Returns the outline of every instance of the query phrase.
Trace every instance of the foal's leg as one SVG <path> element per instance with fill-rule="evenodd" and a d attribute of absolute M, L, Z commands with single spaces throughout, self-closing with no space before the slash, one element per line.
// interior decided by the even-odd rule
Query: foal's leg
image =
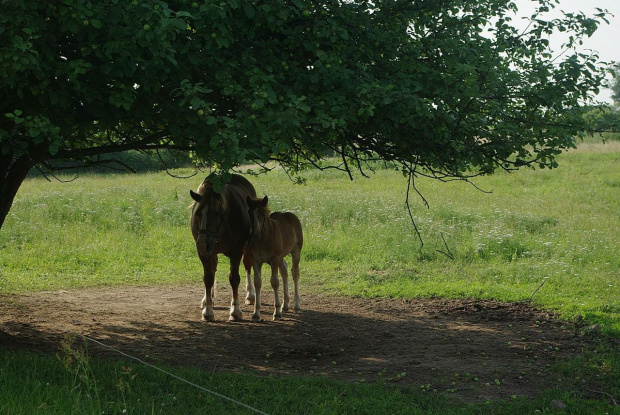
<path fill-rule="evenodd" d="M 300 251 L 296 249 L 291 252 L 292 260 L 292 265 L 291 269 L 293 278 L 294 286 L 294 309 L 296 313 L 301 312 L 300 301 L 299 296 L 298 285 L 300 274 L 299 264 L 300 262 Z"/>
<path fill-rule="evenodd" d="M 289 310 L 289 305 L 290 297 L 289 293 L 288 276 L 288 271 L 286 262 L 283 257 L 278 263 L 279 272 L 282 278 L 283 286 L 283 301 L 282 312 L 285 312 Z"/>
<path fill-rule="evenodd" d="M 243 259 L 244 266 L 246 270 L 246 292 L 245 305 L 253 305 L 255 302 L 255 296 L 256 298 L 254 283 L 253 285 L 251 274 L 252 265 L 249 263 L 247 263 L 245 256 Z"/>
<path fill-rule="evenodd" d="M 274 291 L 275 299 L 275 308 L 273 316 L 273 320 L 279 320 L 282 316 L 282 312 L 281 308 L 282 306 L 279 295 L 278 265 L 279 261 L 277 259 L 273 259 L 270 261 L 271 271 L 271 284 Z"/>
<path fill-rule="evenodd" d="M 262 284 L 261 272 L 262 264 L 253 264 L 254 276 L 255 297 L 254 308 L 254 312 L 252 316 L 252 321 L 260 321 L 260 317 L 261 301 L 260 299 Z"/>
<path fill-rule="evenodd" d="M 203 321 L 215 321 L 215 316 L 213 308 L 213 293 L 218 259 L 217 254 L 213 254 L 208 257 L 201 256 L 200 258 L 203 265 L 204 273 L 203 279 L 205 287 L 205 294 L 201 303 Z"/>
<path fill-rule="evenodd" d="M 241 254 L 230 254 L 230 267 L 229 281 L 231 285 L 232 289 L 232 296 L 229 321 L 238 321 L 242 320 L 242 312 L 239 305 L 239 301 L 238 290 L 241 278 L 240 279 L 239 268 L 242 256 Z"/>

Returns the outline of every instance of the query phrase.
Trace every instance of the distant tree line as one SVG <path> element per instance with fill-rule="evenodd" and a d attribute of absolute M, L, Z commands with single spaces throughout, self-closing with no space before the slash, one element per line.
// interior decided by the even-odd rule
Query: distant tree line
<path fill-rule="evenodd" d="M 593 109 L 586 114 L 587 121 L 591 132 L 610 133 L 614 133 L 610 138 L 620 139 L 620 64 L 616 64 L 612 69 L 613 78 L 609 85 L 612 92 L 611 96 L 613 103 L 606 109 L 599 108 Z"/>
<path fill-rule="evenodd" d="M 616 107 L 620 106 L 620 78 L 618 78 L 618 75 L 620 75 L 620 64 L 619 64 L 615 66 L 614 71 L 614 78 L 612 82 L 611 81 L 612 96 L 612 100 L 613 100 Z"/>
<path fill-rule="evenodd" d="M 43 169 L 33 168 L 29 175 L 32 177 L 42 174 L 47 176 L 51 174 L 51 171 L 58 172 L 65 170 L 78 175 L 86 173 L 106 174 L 109 173 L 141 173 L 161 171 L 190 167 L 197 167 L 196 161 L 190 153 L 177 151 L 130 150 L 119 153 L 102 155 L 92 161 L 92 165 L 86 162 L 82 167 L 76 168 L 73 162 L 69 163 L 60 161 L 54 161 L 50 162 L 51 169 Z"/>

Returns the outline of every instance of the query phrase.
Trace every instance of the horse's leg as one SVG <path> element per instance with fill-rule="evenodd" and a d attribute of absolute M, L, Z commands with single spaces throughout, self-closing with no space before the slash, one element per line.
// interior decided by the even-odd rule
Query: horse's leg
<path fill-rule="evenodd" d="M 279 294 L 278 266 L 279 261 L 277 259 L 273 259 L 270 261 L 271 271 L 271 284 L 274 291 L 275 299 L 275 308 L 273 316 L 273 320 L 279 320 L 282 316 L 281 304 Z"/>
<path fill-rule="evenodd" d="M 253 284 L 251 274 L 252 264 L 247 261 L 245 255 L 243 259 L 244 266 L 246 270 L 246 292 L 245 305 L 253 305 L 255 302 L 255 288 Z"/>
<path fill-rule="evenodd" d="M 289 293 L 288 276 L 288 271 L 286 262 L 283 257 L 278 263 L 278 267 L 282 278 L 283 286 L 283 299 L 282 312 L 285 312 L 289 310 L 289 305 L 290 297 Z"/>
<path fill-rule="evenodd" d="M 238 291 L 240 283 L 241 277 L 240 279 L 239 269 L 242 256 L 241 254 L 234 254 L 230 256 L 230 267 L 229 281 L 231 285 L 232 289 L 232 296 L 229 321 L 237 321 L 242 320 L 242 312 L 239 305 L 240 304 L 239 299 Z"/>
<path fill-rule="evenodd" d="M 215 298 L 215 294 L 216 290 L 217 280 L 214 278 L 213 286 L 211 290 L 211 298 L 214 303 Z M 201 308 L 204 308 L 206 305 L 206 300 L 207 296 L 206 295 L 206 290 L 205 293 L 201 302 Z"/>
<path fill-rule="evenodd" d="M 261 272 L 262 264 L 253 264 L 254 276 L 255 297 L 254 306 L 254 312 L 252 316 L 252 321 L 260 321 L 261 300 L 260 299 L 262 284 L 262 279 Z"/>
<path fill-rule="evenodd" d="M 296 313 L 301 312 L 299 293 L 298 289 L 298 285 L 300 274 L 299 264 L 300 262 L 300 252 L 297 248 L 291 252 L 292 260 L 292 265 L 291 269 L 293 278 L 294 286 L 294 309 Z"/>
<path fill-rule="evenodd" d="M 205 294 L 201 303 L 203 321 L 215 321 L 215 316 L 213 308 L 213 293 L 218 259 L 217 254 L 213 254 L 208 257 L 200 257 L 201 261 L 203 265 L 204 273 L 203 279 L 205 287 Z"/>

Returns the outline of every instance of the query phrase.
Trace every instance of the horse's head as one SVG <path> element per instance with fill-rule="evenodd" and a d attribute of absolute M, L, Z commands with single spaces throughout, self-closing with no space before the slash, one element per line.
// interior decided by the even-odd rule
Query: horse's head
<path fill-rule="evenodd" d="M 269 211 L 267 206 L 268 202 L 268 197 L 260 198 L 254 198 L 248 195 L 246 199 L 248 207 L 248 211 L 250 222 L 251 235 L 252 239 L 260 239 L 262 236 L 264 224 L 269 215 Z"/>
<path fill-rule="evenodd" d="M 216 243 L 226 227 L 226 203 L 223 197 L 209 188 L 203 195 L 190 190 L 190 194 L 195 203 L 193 211 L 192 223 L 198 226 L 192 225 L 197 232 L 196 243 L 198 254 L 204 256 L 208 256 L 212 254 Z"/>

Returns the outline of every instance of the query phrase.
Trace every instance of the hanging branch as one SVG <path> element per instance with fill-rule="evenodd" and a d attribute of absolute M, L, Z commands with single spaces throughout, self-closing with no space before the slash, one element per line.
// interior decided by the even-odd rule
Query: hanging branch
<path fill-rule="evenodd" d="M 549 277 L 545 277 L 539 286 L 535 289 L 531 295 L 530 299 L 527 301 L 531 303 L 533 299 L 533 297 L 540 288 L 544 285 L 546 281 Z"/>
<path fill-rule="evenodd" d="M 61 183 L 68 183 L 72 182 L 78 178 L 77 174 L 71 179 L 62 179 L 54 174 L 47 164 L 42 162 L 39 166 L 39 164 L 35 165 L 35 167 L 40 174 L 49 182 L 53 182 L 49 179 L 50 176 L 56 180 Z M 44 167 L 45 169 L 41 168 Z"/>
<path fill-rule="evenodd" d="M 415 186 L 414 178 L 415 172 L 415 166 L 413 169 L 409 165 L 409 173 L 407 186 L 406 199 L 406 207 L 412 224 L 420 242 L 423 249 L 424 243 L 421 234 L 413 217 L 409 201 L 410 197 L 410 190 L 412 187 L 421 198 L 427 207 L 428 209 L 429 205 L 427 201 Z"/>
<path fill-rule="evenodd" d="M 455 259 L 454 255 L 451 252 L 448 246 L 444 236 L 443 232 L 440 232 L 441 236 L 442 239 L 445 247 L 448 252 L 447 253 L 441 250 L 437 249 L 436 251 L 443 254 L 449 258 L 453 260 Z"/>

